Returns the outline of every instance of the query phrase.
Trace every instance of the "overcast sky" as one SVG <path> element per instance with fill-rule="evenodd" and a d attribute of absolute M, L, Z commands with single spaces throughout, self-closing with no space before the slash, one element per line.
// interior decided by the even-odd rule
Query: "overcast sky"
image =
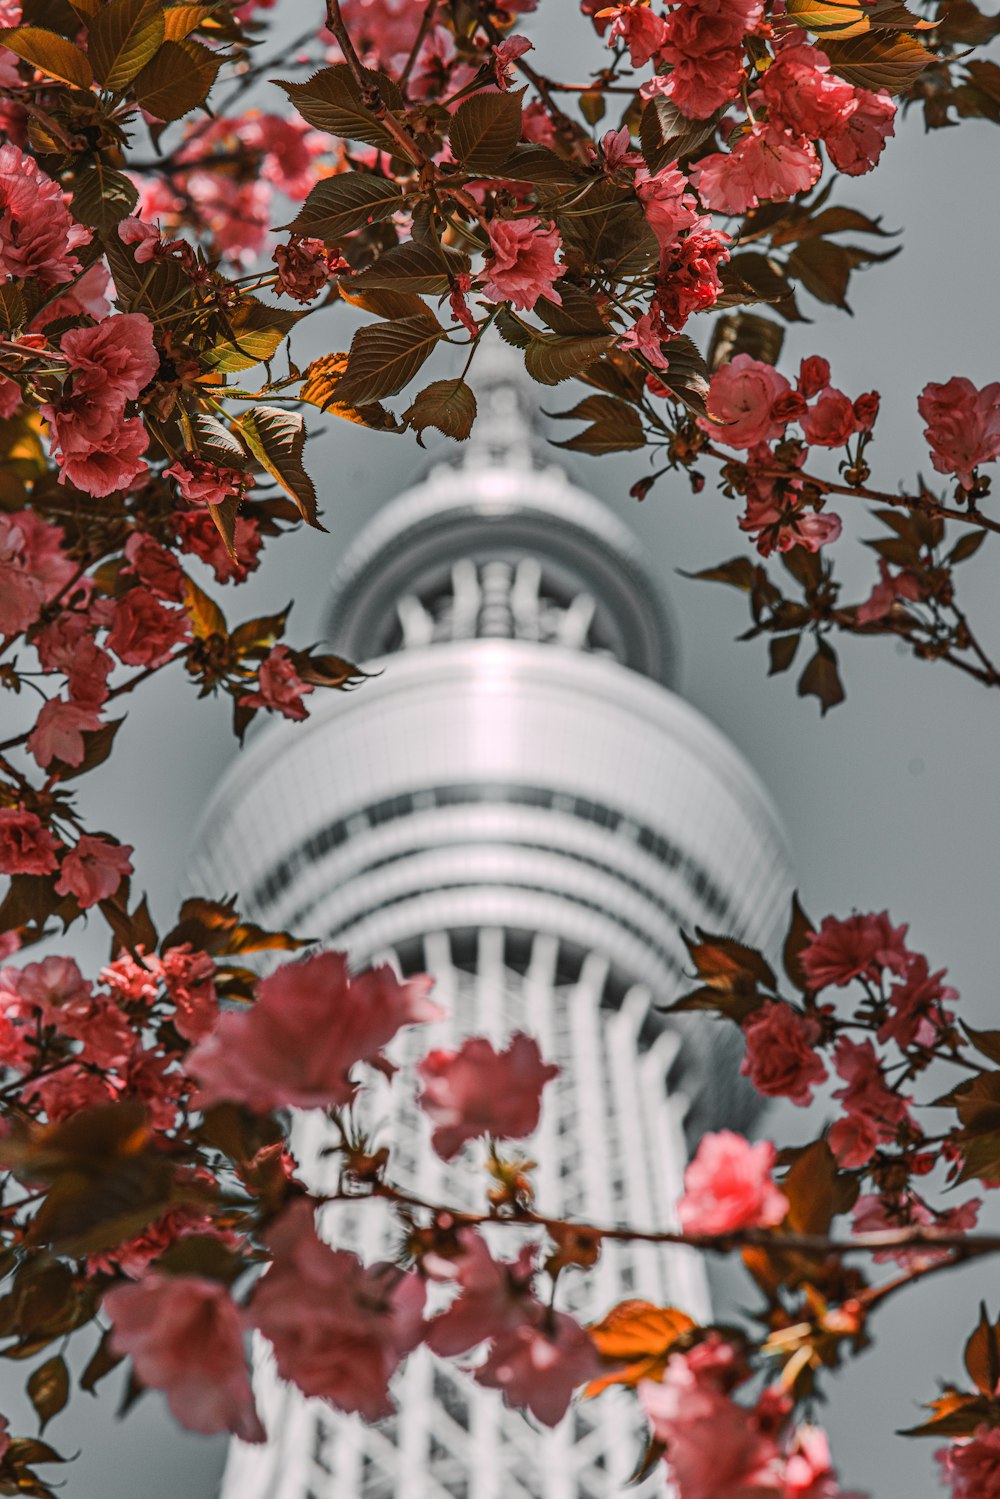
<path fill-rule="evenodd" d="M 804 904 L 811 914 L 887 907 L 935 967 L 946 965 L 962 997 L 961 1014 L 973 1024 L 996 1023 L 994 940 L 1000 807 L 995 784 L 1000 698 L 945 667 L 916 664 L 885 641 L 846 642 L 840 649 L 849 700 L 821 722 L 815 702 L 796 699 L 793 675 L 766 679 L 766 645 L 733 643 L 746 624 L 743 596 L 676 576 L 748 550 L 733 505 L 709 486 L 695 499 L 682 482 L 661 483 L 641 507 L 628 498 L 628 487 L 644 470 L 636 456 L 619 460 L 574 460 L 571 473 L 634 526 L 657 565 L 680 622 L 683 694 L 733 739 L 768 785 L 790 834 Z M 834 383 L 852 395 L 875 386 L 883 393 L 871 482 L 889 489 L 927 463 L 915 402 L 924 383 L 961 373 L 980 385 L 999 376 L 995 352 L 1000 313 L 995 266 L 998 140 L 995 128 L 978 121 L 926 136 L 916 113 L 903 124 L 874 176 L 839 184 L 836 199 L 884 215 L 886 227 L 905 229 L 901 256 L 852 280 L 853 319 L 801 298 L 812 325 L 795 325 L 787 335 L 783 367 L 790 372 L 803 354 L 820 352 L 832 359 Z M 1000 1313 L 994 1270 L 958 1270 L 892 1303 L 876 1325 L 876 1345 L 832 1384 L 833 1400 L 823 1414 L 845 1482 L 880 1499 L 929 1499 L 938 1491 L 929 1445 L 892 1437 L 892 1429 L 914 1423 L 916 1401 L 935 1395 L 935 1377 L 960 1378 L 960 1351 L 982 1295 Z M 197 702 L 179 673 L 146 687 L 118 738 L 111 766 L 87 778 L 86 805 L 92 821 L 136 842 L 136 887 L 149 889 L 161 927 L 177 904 L 193 827 L 214 784 L 237 752 L 223 704 Z M 303 532 L 272 547 L 256 580 L 222 599 L 232 619 L 278 607 L 295 597 L 291 633 L 298 644 L 317 638 L 329 575 L 353 535 L 380 506 L 407 485 L 424 460 L 408 438 L 393 438 L 332 421 L 308 447 L 330 535 Z M 225 1443 L 180 1434 L 150 1395 L 113 1431 L 113 1394 L 80 1397 L 47 1433 L 61 1451 L 84 1453 L 64 1474 L 69 1499 L 214 1499 Z M 1000 621 L 992 547 L 962 569 L 964 606 L 988 649 L 1000 652 Z M 873 557 L 856 540 L 879 530 L 845 501 L 841 571 L 866 592 L 874 573 Z M 531 24 L 543 68 L 567 68 L 564 23 L 570 0 L 548 0 Z M 295 344 L 297 362 L 348 344 L 343 310 L 308 319 Z M 25 1369 L 1 1368 L 0 1406 L 19 1430 L 31 1429 L 18 1393 Z M 776 1139 L 803 1138 L 818 1122 L 790 1109 L 771 1112 L 763 1128 Z M 69 945 L 90 963 L 103 957 L 106 937 L 97 924 Z M 572 386 L 544 394 L 543 405 L 564 410 L 574 402 Z M 302 0 L 279 0 L 278 11 L 301 26 Z M 727 1275 L 734 1303 L 737 1307 L 747 1284 Z"/>

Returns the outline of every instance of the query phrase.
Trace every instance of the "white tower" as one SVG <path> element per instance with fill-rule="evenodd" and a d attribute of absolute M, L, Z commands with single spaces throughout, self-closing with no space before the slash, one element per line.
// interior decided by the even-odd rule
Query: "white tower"
<path fill-rule="evenodd" d="M 787 850 L 768 796 L 729 742 L 672 692 L 672 631 L 636 540 L 598 501 L 573 486 L 537 440 L 530 412 L 533 397 L 491 350 L 475 435 L 457 456 L 379 514 L 353 545 L 336 580 L 328 634 L 336 650 L 381 672 L 351 695 L 316 700 L 309 721 L 262 731 L 221 784 L 203 823 L 195 869 L 209 888 L 239 889 L 245 914 L 348 950 L 355 968 L 389 956 L 404 972 L 431 971 L 449 1020 L 403 1034 L 397 1061 L 474 1032 L 502 1041 L 515 1028 L 530 1031 L 562 1073 L 546 1090 L 540 1132 L 528 1145 L 542 1211 L 589 1221 L 669 1228 L 690 1139 L 706 1128 L 747 1123 L 754 1109 L 721 1026 L 666 1024 L 654 1011 L 683 988 L 681 931 L 700 926 L 772 947 L 791 892 Z M 233 1446 L 222 1499 L 611 1499 L 622 1494 L 640 1445 L 632 1401 L 614 1392 L 575 1407 L 556 1432 L 540 1431 L 457 1368 L 418 1351 L 394 1384 L 398 1415 L 374 1428 L 287 1390 L 260 1360 L 261 1407 L 272 1439 L 266 1449 Z M 560 1305 L 590 1320 L 631 1295 L 708 1315 L 702 1261 L 685 1251 L 606 1243 L 595 1270 L 560 1284 Z M 401 1076 L 379 1101 L 380 1138 L 392 1146 L 392 1178 L 429 1200 L 482 1208 L 484 1179 L 474 1149 L 447 1168 L 428 1148 L 429 1130 Z M 341 1210 L 324 1229 L 367 1259 L 383 1256 L 393 1236 L 376 1203 Z M 295 1151 L 314 1186 L 336 1171 L 322 1114 L 298 1122 Z M 662 1492 L 659 1478 L 628 1495 Z M 494 1247 L 513 1254 L 511 1230 Z"/>

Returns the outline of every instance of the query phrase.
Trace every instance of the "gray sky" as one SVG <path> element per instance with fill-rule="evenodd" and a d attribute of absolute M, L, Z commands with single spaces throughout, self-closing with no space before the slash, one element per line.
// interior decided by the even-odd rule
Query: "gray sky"
<path fill-rule="evenodd" d="M 993 949 L 1000 805 L 994 786 L 1000 699 L 956 672 L 906 659 L 887 641 L 845 642 L 840 650 L 849 700 L 821 722 L 815 703 L 795 698 L 794 674 L 767 680 L 765 644 L 733 644 L 747 623 L 742 595 L 675 576 L 748 550 L 736 526 L 736 508 L 709 485 L 695 498 L 682 482 L 661 483 L 641 507 L 627 497 L 628 486 L 645 470 L 636 456 L 613 460 L 574 459 L 571 472 L 635 527 L 658 566 L 679 620 L 683 694 L 734 740 L 769 786 L 790 833 L 804 905 L 812 915 L 887 906 L 935 967 L 946 965 L 962 997 L 960 1014 L 974 1024 L 997 1023 Z M 832 362 L 834 383 L 852 395 L 874 386 L 883 393 L 871 482 L 887 489 L 929 467 L 915 404 L 923 384 L 961 373 L 979 384 L 995 378 L 1000 294 L 985 248 L 996 243 L 998 190 L 996 128 L 977 121 L 926 136 L 916 112 L 899 129 L 874 176 L 840 183 L 836 200 L 884 215 L 885 226 L 905 230 L 903 254 L 852 279 L 853 319 L 802 297 L 811 326 L 795 325 L 786 339 L 783 367 L 790 372 L 803 354 L 824 353 Z M 929 1445 L 893 1437 L 892 1429 L 914 1423 L 916 1402 L 936 1394 L 935 1377 L 960 1378 L 960 1351 L 982 1296 L 1000 1313 L 995 1268 L 958 1270 L 892 1303 L 875 1325 L 876 1345 L 831 1385 L 833 1398 L 822 1414 L 844 1482 L 882 1499 L 939 1493 Z M 112 764 L 87 778 L 86 805 L 93 823 L 137 840 L 135 887 L 149 889 L 161 926 L 176 906 L 194 823 L 214 784 L 236 753 L 224 704 L 197 702 L 189 682 L 177 673 L 144 689 L 118 739 Z M 356 531 L 425 461 L 411 442 L 332 422 L 309 446 L 308 464 L 318 483 L 329 536 L 305 532 L 274 545 L 255 580 L 240 590 L 217 591 L 232 620 L 279 607 L 295 597 L 291 634 L 298 644 L 318 634 L 329 574 Z M 112 1430 L 115 1394 L 79 1396 L 47 1433 L 58 1449 L 83 1454 L 63 1475 L 69 1499 L 214 1499 L 225 1443 L 178 1432 L 153 1394 Z M 987 647 L 1000 648 L 993 551 L 988 547 L 961 571 L 965 608 Z M 838 548 L 842 575 L 866 592 L 874 573 L 874 557 L 856 541 L 879 530 L 844 503 L 845 536 Z M 549 0 L 531 26 L 542 68 L 566 68 L 565 0 Z M 295 344 L 298 362 L 349 343 L 344 311 L 334 309 L 308 321 Z M 19 1430 L 31 1430 L 18 1389 L 27 1370 L 17 1364 L 0 1369 L 0 1406 Z M 819 1120 L 789 1107 L 772 1111 L 763 1128 L 780 1141 L 806 1137 Z M 106 937 L 97 924 L 68 945 L 91 964 L 104 957 Z M 729 1273 L 721 1280 L 734 1308 L 750 1295 L 746 1281 Z M 569 386 L 541 394 L 547 409 L 568 409 L 575 396 Z M 305 7 L 282 0 L 277 10 L 300 27 Z"/>

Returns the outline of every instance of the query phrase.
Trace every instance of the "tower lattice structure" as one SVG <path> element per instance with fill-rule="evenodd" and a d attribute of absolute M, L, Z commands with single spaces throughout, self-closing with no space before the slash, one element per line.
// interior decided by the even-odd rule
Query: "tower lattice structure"
<path fill-rule="evenodd" d="M 546 1089 L 540 1130 L 527 1144 L 541 1211 L 578 1220 L 670 1228 L 690 1143 L 706 1128 L 747 1125 L 754 1110 L 723 1028 L 663 1019 L 656 1009 L 684 988 L 682 931 L 703 927 L 772 948 L 791 892 L 787 847 L 766 792 L 725 737 L 671 690 L 676 661 L 670 620 L 633 533 L 552 463 L 537 436 L 529 395 L 498 358 L 479 385 L 480 417 L 472 442 L 378 514 L 350 549 L 336 578 L 328 633 L 338 652 L 380 671 L 349 697 L 330 694 L 304 723 L 263 730 L 223 781 L 203 821 L 194 868 L 205 888 L 239 889 L 245 914 L 346 950 L 355 968 L 388 959 L 403 973 L 431 972 L 447 1020 L 401 1033 L 394 1057 L 403 1072 L 376 1097 L 371 1119 L 392 1151 L 391 1178 L 426 1200 L 481 1209 L 485 1177 L 474 1145 L 449 1166 L 434 1156 L 406 1064 L 475 1032 L 502 1043 L 515 1029 L 532 1033 L 561 1073 Z M 264 1449 L 233 1444 L 222 1499 L 599 1499 L 664 1492 L 662 1477 L 625 1489 L 642 1442 L 634 1399 L 614 1391 L 575 1406 L 556 1431 L 541 1430 L 458 1367 L 418 1349 L 393 1383 L 397 1414 L 373 1427 L 284 1387 L 260 1353 L 255 1377 L 270 1441 Z M 709 1315 L 703 1262 L 686 1249 L 606 1241 L 594 1271 L 560 1278 L 560 1305 L 587 1321 L 630 1296 Z M 376 1203 L 331 1207 L 322 1231 L 372 1261 L 393 1250 L 393 1228 Z M 319 1190 L 337 1181 L 330 1126 L 319 1112 L 297 1120 L 292 1141 L 304 1175 Z M 494 1251 L 513 1257 L 512 1230 L 492 1230 Z"/>

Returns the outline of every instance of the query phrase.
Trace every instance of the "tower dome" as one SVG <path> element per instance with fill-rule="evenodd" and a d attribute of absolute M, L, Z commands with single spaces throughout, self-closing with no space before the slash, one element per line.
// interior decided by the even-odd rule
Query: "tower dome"
<path fill-rule="evenodd" d="M 669 617 L 638 545 L 626 528 L 549 461 L 532 416 L 533 395 L 492 351 L 481 384 L 478 435 L 373 519 L 348 552 L 336 577 L 328 627 L 335 648 L 378 673 L 355 692 L 321 699 L 306 722 L 261 731 L 224 779 L 205 816 L 194 865 L 212 888 L 239 889 L 246 915 L 346 949 L 355 967 L 388 959 L 404 973 L 432 972 L 447 1019 L 398 1038 L 400 1072 L 376 1103 L 396 1182 L 426 1201 L 481 1208 L 483 1169 L 468 1154 L 445 1166 L 429 1148 L 429 1125 L 413 1098 L 412 1063 L 429 1046 L 453 1046 L 471 1032 L 499 1041 L 527 1030 L 560 1068 L 531 1141 L 539 1209 L 558 1218 L 670 1228 L 690 1141 L 706 1128 L 749 1121 L 752 1095 L 737 1074 L 729 1032 L 660 1015 L 685 983 L 682 932 L 703 926 L 772 949 L 791 889 L 788 849 L 767 793 L 732 745 L 671 689 L 676 653 Z M 576 1407 L 555 1431 L 538 1431 L 463 1372 L 418 1349 L 395 1382 L 397 1415 L 373 1428 L 282 1386 L 262 1354 L 257 1376 L 271 1442 L 263 1449 L 234 1445 L 222 1499 L 623 1499 L 657 1490 L 628 1484 L 640 1440 L 634 1404 L 613 1392 Z M 632 1295 L 710 1315 L 703 1263 L 689 1251 L 607 1240 L 591 1274 L 560 1279 L 561 1305 L 587 1321 Z M 386 1256 L 394 1229 L 370 1204 L 337 1205 L 323 1230 L 367 1259 Z M 312 1113 L 297 1121 L 293 1142 L 303 1172 L 319 1191 L 336 1180 L 327 1119 Z"/>

